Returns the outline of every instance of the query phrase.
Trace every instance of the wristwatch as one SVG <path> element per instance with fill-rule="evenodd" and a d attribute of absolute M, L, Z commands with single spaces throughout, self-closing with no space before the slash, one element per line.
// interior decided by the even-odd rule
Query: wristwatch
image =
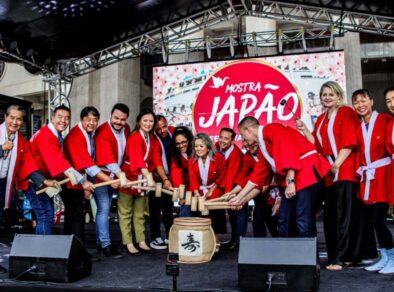
<path fill-rule="evenodd" d="M 295 183 L 295 179 L 294 178 L 290 179 L 291 178 L 286 178 L 286 185 L 288 185 L 292 183 Z"/>

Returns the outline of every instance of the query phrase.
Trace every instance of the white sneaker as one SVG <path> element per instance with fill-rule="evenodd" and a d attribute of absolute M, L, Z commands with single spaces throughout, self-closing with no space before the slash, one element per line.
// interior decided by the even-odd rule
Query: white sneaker
<path fill-rule="evenodd" d="M 169 240 L 168 239 L 164 239 L 164 243 L 167 245 L 169 245 Z"/>
<path fill-rule="evenodd" d="M 159 237 L 155 239 L 156 240 L 151 241 L 150 246 L 152 249 L 158 250 L 162 250 L 167 248 L 167 243 L 166 245 L 162 238 Z"/>
<path fill-rule="evenodd" d="M 365 270 L 375 272 L 375 271 L 379 271 L 385 267 L 388 261 L 388 257 L 387 250 L 383 248 L 381 249 L 380 250 L 380 259 L 372 265 L 365 268 Z"/>

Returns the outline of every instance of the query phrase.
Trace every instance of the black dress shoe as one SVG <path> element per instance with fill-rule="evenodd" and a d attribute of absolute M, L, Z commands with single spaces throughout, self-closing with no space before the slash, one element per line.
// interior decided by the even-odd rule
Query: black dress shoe
<path fill-rule="evenodd" d="M 124 257 L 121 253 L 120 253 L 114 248 L 110 245 L 103 248 L 102 247 L 102 252 L 105 257 L 113 258 L 116 259 L 120 259 Z"/>
<path fill-rule="evenodd" d="M 234 242 L 230 245 L 224 246 L 223 249 L 226 250 L 233 251 L 237 251 L 239 248 L 239 242 Z"/>
<path fill-rule="evenodd" d="M 101 261 L 100 257 L 90 254 L 91 260 L 93 262 L 100 262 Z"/>
<path fill-rule="evenodd" d="M 131 252 L 126 248 L 125 250 L 126 254 L 130 255 L 131 256 L 141 256 L 143 253 L 139 250 L 136 251 L 138 252 Z"/>
<path fill-rule="evenodd" d="M 225 249 L 230 247 L 234 245 L 236 242 L 237 241 L 231 240 L 221 243 L 221 247 Z"/>
<path fill-rule="evenodd" d="M 0 274 L 2 274 L 7 273 L 7 269 L 1 266 L 0 267 Z"/>

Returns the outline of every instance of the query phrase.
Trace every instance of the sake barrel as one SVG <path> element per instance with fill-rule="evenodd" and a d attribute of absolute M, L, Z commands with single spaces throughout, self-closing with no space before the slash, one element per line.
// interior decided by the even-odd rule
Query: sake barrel
<path fill-rule="evenodd" d="M 194 264 L 201 263 L 205 263 L 210 261 L 215 252 L 215 248 L 216 244 L 214 232 L 211 226 L 211 219 L 207 218 L 191 217 L 183 217 L 179 218 L 175 218 L 169 234 L 169 252 L 175 253 L 179 253 L 179 262 L 182 263 Z"/>

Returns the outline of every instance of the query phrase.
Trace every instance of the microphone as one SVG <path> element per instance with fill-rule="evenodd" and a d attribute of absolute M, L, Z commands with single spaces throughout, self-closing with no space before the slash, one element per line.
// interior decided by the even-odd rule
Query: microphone
<path fill-rule="evenodd" d="M 294 113 L 292 108 L 288 105 L 287 100 L 283 99 L 280 101 L 280 105 L 285 106 L 288 108 L 293 115 L 294 117 L 295 115 L 295 113 Z M 297 121 L 300 119 L 296 117 L 295 120 Z"/>
<path fill-rule="evenodd" d="M 15 138 L 15 133 L 11 133 L 8 137 L 8 141 L 13 142 Z M 8 156 L 12 150 L 5 150 L 4 153 L 4 157 L 2 158 L 7 159 L 8 157 Z"/>

